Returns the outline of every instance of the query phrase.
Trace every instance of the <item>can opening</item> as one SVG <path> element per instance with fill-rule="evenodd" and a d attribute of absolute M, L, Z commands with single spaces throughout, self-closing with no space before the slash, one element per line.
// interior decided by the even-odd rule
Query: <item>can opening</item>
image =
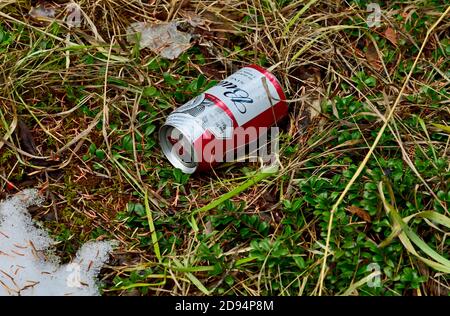
<path fill-rule="evenodd" d="M 185 173 L 192 174 L 197 169 L 198 163 L 196 162 L 194 148 L 192 144 L 188 138 L 177 128 L 173 126 L 169 125 L 164 125 L 161 129 L 159 134 L 159 138 L 162 150 L 165 155 L 171 163 Z"/>

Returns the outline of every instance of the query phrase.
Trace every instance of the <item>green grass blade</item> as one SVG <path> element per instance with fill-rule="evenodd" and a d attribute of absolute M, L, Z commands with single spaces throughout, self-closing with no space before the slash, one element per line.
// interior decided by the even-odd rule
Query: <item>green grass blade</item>
<path fill-rule="evenodd" d="M 407 217 L 403 219 L 406 224 L 410 219 L 411 219 L 415 217 L 424 218 L 431 220 L 435 222 L 448 228 L 450 228 L 450 218 L 447 217 L 441 214 L 434 211 L 424 211 L 412 215 Z"/>
<path fill-rule="evenodd" d="M 191 227 L 195 233 L 199 232 L 199 230 L 197 222 L 194 217 L 195 216 L 190 216 L 190 218 L 188 218 L 188 222 Z"/>
<path fill-rule="evenodd" d="M 430 143 L 431 141 L 431 139 L 428 132 L 427 128 L 423 119 L 419 117 L 418 116 L 418 121 L 421 127 L 424 131 L 427 138 Z M 436 153 L 434 148 L 435 147 L 430 144 L 429 146 L 433 154 L 433 156 L 436 162 L 437 158 Z"/>
<path fill-rule="evenodd" d="M 290 29 L 304 13 L 308 10 L 310 6 L 316 2 L 318 1 L 316 0 L 311 0 L 303 7 L 299 10 L 293 18 L 289 21 L 284 30 L 282 35 L 284 36 L 288 33 Z"/>
<path fill-rule="evenodd" d="M 355 283 L 351 284 L 349 288 L 341 295 L 343 296 L 347 296 L 351 295 L 354 291 L 365 284 L 369 281 L 376 277 L 381 275 L 381 271 L 375 271 Z"/>
<path fill-rule="evenodd" d="M 298 57 L 308 50 L 311 47 L 318 41 L 330 33 L 337 31 L 348 29 L 360 29 L 361 27 L 356 26 L 336 25 L 338 26 L 333 26 L 321 28 L 317 33 L 318 35 L 310 40 L 309 42 L 302 46 L 302 48 L 296 52 L 293 56 L 290 61 L 291 63 L 295 61 Z"/>
<path fill-rule="evenodd" d="M 394 208 L 392 208 L 393 219 L 401 225 L 402 229 L 411 241 L 420 249 L 436 261 L 442 264 L 450 269 L 450 261 L 446 259 L 439 254 L 434 250 L 427 244 L 404 223 L 400 216 Z"/>
<path fill-rule="evenodd" d="M 193 274 L 189 273 L 186 274 L 186 275 L 189 280 L 201 291 L 206 295 L 210 295 L 210 294 L 209 290 L 204 287 L 204 286 Z"/>
<path fill-rule="evenodd" d="M 151 211 L 149 204 L 148 193 L 146 189 L 145 192 L 145 200 L 144 198 L 146 212 L 148 221 L 151 234 L 152 241 L 154 248 L 155 254 L 159 261 L 161 262 L 162 258 L 161 257 L 160 250 L 158 242 L 157 234 L 155 228 Z"/>
<path fill-rule="evenodd" d="M 242 265 L 253 261 L 257 259 L 257 257 L 246 257 L 248 258 L 243 258 L 236 261 L 235 266 L 237 267 Z"/>
<path fill-rule="evenodd" d="M 210 295 L 210 292 L 192 273 L 188 272 L 186 272 L 186 276 L 200 291 L 206 295 Z M 188 268 L 183 266 L 180 261 L 174 258 L 172 258 L 172 259 L 177 267 L 180 269 L 181 268 Z"/>
<path fill-rule="evenodd" d="M 273 172 L 266 172 L 262 170 L 246 181 L 237 187 L 214 200 L 208 204 L 192 212 L 192 215 L 203 212 L 206 212 L 216 207 L 221 204 L 225 201 L 235 196 L 244 191 L 250 187 L 258 183 L 264 179 L 276 173 Z"/>
<path fill-rule="evenodd" d="M 434 250 L 427 244 L 415 233 L 407 225 L 401 217 L 397 210 L 391 204 L 387 202 L 384 196 L 383 187 L 383 182 L 379 182 L 379 191 L 385 208 L 387 212 L 393 221 L 395 225 L 401 226 L 402 232 L 399 237 L 406 249 L 411 253 L 430 266 L 435 269 L 446 273 L 450 273 L 450 261 L 445 258 L 438 253 Z M 412 244 L 414 244 L 421 250 L 426 254 L 432 258 L 433 260 L 426 259 L 419 255 L 415 250 Z"/>
<path fill-rule="evenodd" d="M 450 126 L 448 126 L 440 124 L 434 123 L 430 123 L 434 126 L 448 133 L 449 135 L 450 133 Z"/>

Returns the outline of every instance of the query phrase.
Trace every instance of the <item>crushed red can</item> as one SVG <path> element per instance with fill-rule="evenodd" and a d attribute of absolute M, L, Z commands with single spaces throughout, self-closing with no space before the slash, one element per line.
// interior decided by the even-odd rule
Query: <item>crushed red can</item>
<path fill-rule="evenodd" d="M 274 75 L 264 68 L 257 65 L 250 65 L 242 68 L 206 91 L 178 108 L 168 116 L 166 121 L 159 131 L 159 140 L 163 152 L 174 167 L 178 168 L 185 173 L 191 174 L 197 170 L 207 170 L 218 162 L 235 160 L 241 155 L 236 152 L 257 140 L 280 120 L 287 115 L 288 109 L 285 95 L 279 82 Z"/>

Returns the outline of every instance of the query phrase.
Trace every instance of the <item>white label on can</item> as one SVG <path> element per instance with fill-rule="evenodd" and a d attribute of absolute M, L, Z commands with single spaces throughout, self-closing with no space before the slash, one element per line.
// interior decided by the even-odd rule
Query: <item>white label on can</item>
<path fill-rule="evenodd" d="M 202 121 L 188 114 L 183 113 L 173 112 L 167 119 L 166 125 L 167 124 L 175 127 L 179 130 L 192 142 L 193 142 L 205 132 L 205 129 L 201 126 Z M 172 135 L 167 135 L 170 136 Z"/>
<path fill-rule="evenodd" d="M 183 129 L 183 133 L 188 135 L 191 137 L 191 141 L 194 141 L 202 135 L 207 129 L 218 139 L 230 138 L 232 136 L 233 128 L 233 124 L 232 120 L 226 112 L 215 104 L 212 100 L 205 98 L 205 94 L 201 94 L 177 109 L 169 116 L 167 123 L 168 123 Z"/>
<path fill-rule="evenodd" d="M 221 139 L 231 138 L 233 131 L 233 124 L 232 120 L 224 110 L 218 106 L 214 106 L 210 111 L 205 111 L 205 113 L 202 117 L 203 127 L 209 130 L 216 138 Z"/>
<path fill-rule="evenodd" d="M 220 82 L 215 86 L 205 92 L 218 97 L 230 110 L 237 122 L 240 127 L 266 110 L 275 105 L 279 102 L 281 98 L 272 82 L 262 73 L 254 68 L 244 67 Z M 265 80 L 266 84 L 263 83 Z"/>

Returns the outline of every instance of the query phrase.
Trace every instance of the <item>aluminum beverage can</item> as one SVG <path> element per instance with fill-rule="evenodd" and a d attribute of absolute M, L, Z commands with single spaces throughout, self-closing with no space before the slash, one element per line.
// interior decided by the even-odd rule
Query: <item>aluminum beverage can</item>
<path fill-rule="evenodd" d="M 218 162 L 223 161 L 224 154 L 234 151 L 238 147 L 250 143 L 260 136 L 258 131 L 273 126 L 280 120 L 287 115 L 288 109 L 285 95 L 279 82 L 274 75 L 264 68 L 257 65 L 250 65 L 242 68 L 206 91 L 179 107 L 168 116 L 165 123 L 159 131 L 159 140 L 162 151 L 174 167 L 179 168 L 182 172 L 190 174 L 198 170 L 206 170 Z M 246 130 L 256 131 L 256 133 L 247 133 L 240 143 L 235 141 Z"/>

